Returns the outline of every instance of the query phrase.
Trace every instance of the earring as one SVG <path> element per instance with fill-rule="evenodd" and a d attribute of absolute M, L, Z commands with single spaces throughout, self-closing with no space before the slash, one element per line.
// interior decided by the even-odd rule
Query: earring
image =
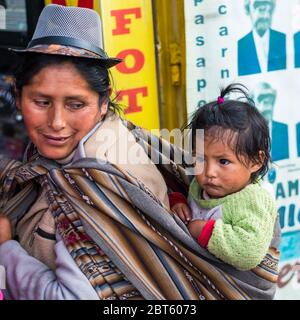
<path fill-rule="evenodd" d="M 23 120 L 23 116 L 20 110 L 18 109 L 16 109 L 15 115 L 15 119 L 17 122 L 21 122 Z"/>

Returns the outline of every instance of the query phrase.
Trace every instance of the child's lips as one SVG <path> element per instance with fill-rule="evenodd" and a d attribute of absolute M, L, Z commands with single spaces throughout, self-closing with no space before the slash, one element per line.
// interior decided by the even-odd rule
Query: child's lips
<path fill-rule="evenodd" d="M 203 186 L 210 188 L 218 188 L 220 187 L 216 185 L 211 183 L 207 183 Z"/>

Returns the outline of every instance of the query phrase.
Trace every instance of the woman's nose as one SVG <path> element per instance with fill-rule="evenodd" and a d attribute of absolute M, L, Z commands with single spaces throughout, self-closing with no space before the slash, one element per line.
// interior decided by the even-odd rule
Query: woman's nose
<path fill-rule="evenodd" d="M 49 110 L 48 115 L 48 125 L 55 131 L 59 131 L 65 128 L 66 124 L 66 117 L 65 112 L 63 106 L 57 105 L 56 106 L 52 106 Z"/>

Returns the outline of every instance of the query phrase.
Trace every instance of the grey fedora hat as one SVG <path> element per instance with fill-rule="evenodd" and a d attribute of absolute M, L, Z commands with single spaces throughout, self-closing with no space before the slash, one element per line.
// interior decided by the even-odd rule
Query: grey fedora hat
<path fill-rule="evenodd" d="M 26 49 L 10 49 L 18 53 L 37 52 L 35 53 L 64 55 L 94 59 L 98 59 L 104 67 L 109 68 L 121 62 L 121 59 L 109 57 L 103 49 L 102 36 L 102 29 L 100 17 L 97 12 L 91 9 L 76 7 L 70 7 L 52 4 L 45 6 L 41 13 L 33 36 Z"/>

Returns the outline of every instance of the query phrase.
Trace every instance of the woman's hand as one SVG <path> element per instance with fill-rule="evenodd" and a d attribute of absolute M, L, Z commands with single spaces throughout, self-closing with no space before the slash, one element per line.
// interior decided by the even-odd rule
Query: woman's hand
<path fill-rule="evenodd" d="M 207 222 L 208 221 L 202 220 L 194 220 L 189 223 L 188 226 L 187 225 L 189 231 L 193 238 L 195 238 L 197 240 L 200 234 L 201 233 L 204 226 Z"/>
<path fill-rule="evenodd" d="M 0 215 L 0 245 L 5 242 L 12 239 L 12 229 L 11 227 L 10 220 L 6 217 L 2 215 Z"/>
<path fill-rule="evenodd" d="M 183 203 L 177 203 L 170 209 L 175 212 L 178 217 L 186 224 L 188 224 L 192 217 L 192 214 L 190 209 L 189 206 Z"/>

